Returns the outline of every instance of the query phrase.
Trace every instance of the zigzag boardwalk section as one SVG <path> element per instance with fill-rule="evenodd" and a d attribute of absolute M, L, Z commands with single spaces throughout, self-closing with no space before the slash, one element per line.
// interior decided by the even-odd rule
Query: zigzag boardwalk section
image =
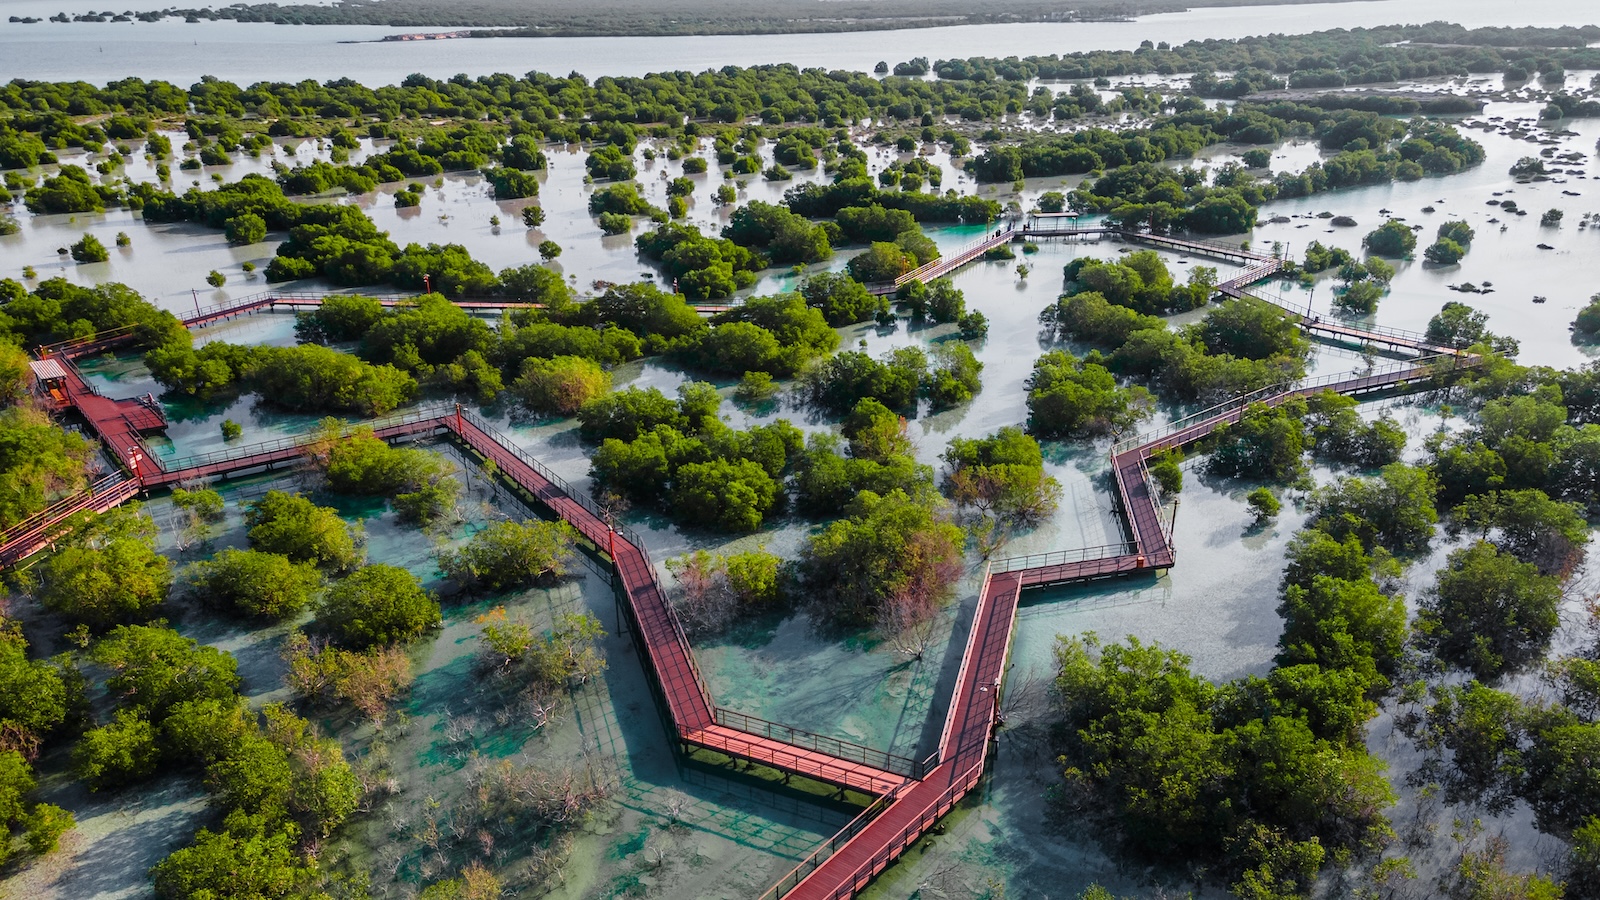
<path fill-rule="evenodd" d="M 617 532 L 607 524 L 601 511 L 558 483 L 556 477 L 472 415 L 458 410 L 442 419 L 446 430 L 485 459 L 493 460 L 499 471 L 576 529 L 588 541 L 613 558 L 631 617 L 647 657 L 647 670 L 666 704 L 668 716 L 680 742 L 872 796 L 890 792 L 907 780 L 905 776 L 850 758 L 872 752 L 838 741 L 787 728 L 785 741 L 720 724 L 728 714 L 712 705 L 710 694 L 693 658 L 689 642 L 658 581 L 655 570 L 641 542 L 630 534 Z M 806 745 L 827 741 L 833 745 L 834 754 Z"/>
<path fill-rule="evenodd" d="M 787 897 L 817 900 L 852 897 L 897 859 L 960 801 L 981 779 L 987 760 L 1022 582 L 1017 572 L 986 576 L 940 743 L 940 763 L 922 780 L 913 782 L 889 798 L 886 808 L 864 823 L 860 820 L 799 865 L 761 898 L 765 900 Z"/>
<path fill-rule="evenodd" d="M 303 309 L 319 307 L 328 296 L 341 296 L 313 293 L 282 292 L 269 291 L 206 307 L 198 307 L 193 315 L 179 317 L 184 325 L 190 329 L 214 324 L 237 317 L 280 308 Z M 509 300 L 486 300 L 464 299 L 452 301 L 458 307 L 472 311 L 493 311 L 520 308 L 534 308 L 542 304 Z M 412 296 L 384 295 L 375 298 L 383 308 L 390 308 L 414 305 L 417 298 Z"/>
<path fill-rule="evenodd" d="M 997 721 L 1000 689 L 1022 589 L 1152 572 L 1173 566 L 1175 553 L 1146 472 L 1147 459 L 1164 450 L 1191 445 L 1225 424 L 1239 421 L 1250 399 L 1179 422 L 1148 439 L 1137 439 L 1112 450 L 1114 478 L 1132 540 L 1126 544 L 998 561 L 986 572 L 941 745 L 941 762 L 927 778 L 886 799 L 893 801 L 871 821 L 850 826 L 847 839 L 829 841 L 770 890 L 763 900 L 785 897 L 825 900 L 852 897 L 919 839 L 977 783 L 987 761 L 989 738 Z M 1270 406 L 1330 389 L 1350 396 L 1400 388 L 1433 378 L 1437 370 L 1427 363 L 1410 363 L 1380 373 L 1324 379 L 1253 398 Z"/>
<path fill-rule="evenodd" d="M 985 574 L 937 754 L 927 761 L 915 761 L 716 708 L 642 543 L 630 532 L 613 530 L 600 510 L 477 417 L 460 409 L 426 411 L 372 423 L 375 434 L 389 441 L 447 434 L 485 459 L 552 514 L 571 523 L 586 542 L 615 561 L 618 589 L 643 651 L 645 669 L 662 698 L 669 725 L 684 748 L 702 748 L 878 798 L 858 818 L 777 883 L 765 897 L 842 898 L 853 896 L 898 858 L 979 783 L 987 763 L 1021 590 L 1157 571 L 1171 567 L 1176 556 L 1146 469 L 1151 455 L 1198 442 L 1224 424 L 1237 422 L 1251 402 L 1275 405 L 1325 390 L 1351 395 L 1398 390 L 1429 381 L 1440 371 L 1434 360 L 1416 360 L 1367 374 L 1335 376 L 1267 389 L 1172 424 L 1154 434 L 1114 446 L 1111 471 L 1131 540 L 1119 545 L 998 561 Z M 292 439 L 162 465 L 143 447 L 129 403 L 101 398 L 78 377 L 59 405 L 77 409 L 119 456 L 132 477 L 114 476 L 0 536 L 0 564 L 14 564 L 49 545 L 77 512 L 106 510 L 148 488 L 169 487 L 185 480 L 222 477 L 298 463 L 308 451 L 304 440 Z M 1230 288 L 1276 273 L 1280 264 L 1269 258 L 1252 258 L 1253 265 L 1229 283 Z M 69 368 L 72 354 L 116 346 L 125 336 L 81 343 L 62 353 Z M 1458 351 L 1417 343 L 1412 350 L 1446 350 L 1450 364 L 1470 367 L 1478 360 Z M 978 256 L 1011 232 L 982 240 L 968 250 Z M 1171 239 L 1169 243 L 1199 253 L 1201 243 Z"/>
<path fill-rule="evenodd" d="M 1420 333 L 1374 325 L 1359 326 L 1323 317 L 1308 306 L 1301 306 L 1283 298 L 1251 290 L 1252 286 L 1277 274 L 1283 267 L 1282 261 L 1272 258 L 1251 266 L 1216 286 L 1219 293 L 1234 300 L 1246 298 L 1273 305 L 1312 336 L 1327 342 L 1363 348 L 1373 347 L 1399 354 L 1463 356 L 1463 351 L 1459 348 L 1437 344 Z"/>
<path fill-rule="evenodd" d="M 497 466 L 497 470 L 554 515 L 572 524 L 585 541 L 614 560 L 622 593 L 646 656 L 645 667 L 665 703 L 670 723 L 680 742 L 871 796 L 889 793 L 922 771 L 910 761 L 834 739 L 776 725 L 716 708 L 694 661 L 690 645 L 656 577 L 654 568 L 640 541 L 627 532 L 615 532 L 604 520 L 602 511 L 570 490 L 554 475 L 475 416 L 455 407 L 380 420 L 371 425 L 375 436 L 390 442 L 446 434 Z M 13 564 L 49 546 L 64 529 L 69 517 L 88 508 L 102 513 L 148 489 L 168 488 L 187 481 L 222 478 L 302 463 L 309 447 L 303 438 L 288 438 L 221 453 L 175 460 L 163 465 L 139 443 L 142 460 L 134 463 L 135 477 L 115 476 L 86 493 L 69 498 L 0 536 L 0 563 Z M 727 726 L 729 719 L 756 724 L 760 733 Z M 903 771 L 891 771 L 871 763 L 878 762 Z"/>
<path fill-rule="evenodd" d="M 269 291 L 206 307 L 197 307 L 193 314 L 179 317 L 182 324 L 191 329 L 217 324 L 234 318 L 282 309 L 295 310 L 313 309 L 321 306 L 328 297 L 348 295 L 293 292 L 273 292 Z M 507 299 L 466 299 L 451 300 L 456 307 L 472 312 L 483 313 L 519 309 L 543 308 L 544 304 Z M 417 296 L 382 295 L 374 297 L 382 308 L 395 308 L 415 305 Z M 695 304 L 696 311 L 709 315 L 727 311 L 741 305 L 741 301 L 719 304 Z M 114 346 L 116 339 L 112 337 L 110 346 Z"/>
<path fill-rule="evenodd" d="M 1025 224 L 1020 226 L 1013 224 L 977 239 L 952 254 L 935 259 L 897 277 L 894 281 L 868 285 L 869 292 L 880 295 L 894 294 L 901 286 L 914 281 L 928 282 L 944 276 L 983 257 L 988 251 L 1014 241 L 1030 238 L 1072 238 L 1107 236 L 1177 251 L 1226 259 L 1244 264 L 1268 265 L 1274 258 L 1237 245 L 1139 231 L 1111 226 L 1058 228 L 1046 228 Z M 1271 274 L 1277 271 L 1282 263 L 1272 262 Z"/>

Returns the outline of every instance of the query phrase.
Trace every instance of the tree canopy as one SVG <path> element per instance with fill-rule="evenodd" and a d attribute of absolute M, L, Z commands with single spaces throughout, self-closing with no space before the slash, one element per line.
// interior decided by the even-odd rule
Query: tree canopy
<path fill-rule="evenodd" d="M 316 625 L 340 644 L 358 649 L 408 641 L 438 626 L 442 618 L 438 604 L 410 571 L 386 564 L 370 564 L 360 568 L 333 584 L 318 603 Z"/>

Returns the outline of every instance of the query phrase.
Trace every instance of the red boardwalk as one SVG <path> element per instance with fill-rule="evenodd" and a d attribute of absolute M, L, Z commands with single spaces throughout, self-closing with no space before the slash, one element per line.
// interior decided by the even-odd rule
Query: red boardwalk
<path fill-rule="evenodd" d="M 329 296 L 346 296 L 310 293 L 268 292 L 241 298 L 213 306 L 197 308 L 194 314 L 179 318 L 185 326 L 192 329 L 209 325 L 237 317 L 282 307 L 294 309 L 317 308 Z M 461 308 L 474 311 L 485 311 L 539 307 L 543 304 L 510 300 L 457 300 L 452 303 Z M 408 296 L 383 296 L 375 298 L 382 307 L 389 308 L 414 305 L 418 297 Z"/>
<path fill-rule="evenodd" d="M 93 484 L 87 491 L 65 498 L 43 511 L 0 534 L 0 566 L 10 566 L 48 548 L 63 535 L 69 518 L 83 511 L 105 512 L 135 497 L 141 489 L 139 482 L 118 473 Z"/>
<path fill-rule="evenodd" d="M 767 896 L 785 896 L 815 900 L 852 897 L 898 858 L 978 783 L 983 771 L 998 709 L 999 694 L 1022 584 L 1020 573 L 1012 572 L 985 578 L 941 742 L 941 764 L 925 779 L 910 784 L 895 796 L 887 808 L 841 845 L 824 856 L 806 860 Z"/>
<path fill-rule="evenodd" d="M 1242 246 L 1156 234 L 1109 226 L 1057 229 L 1012 225 L 986 235 L 948 256 L 942 256 L 898 277 L 894 281 L 869 285 L 868 290 L 875 294 L 892 294 L 901 286 L 913 281 L 928 282 L 944 276 L 968 264 L 983 258 L 988 251 L 1013 241 L 1028 238 L 1108 236 L 1178 251 L 1223 258 L 1256 265 L 1249 271 L 1270 270 L 1242 283 L 1251 283 L 1275 273 L 1281 266 L 1281 262 L 1270 256 L 1254 252 Z"/>
<path fill-rule="evenodd" d="M 544 472 L 535 460 L 510 445 L 469 414 L 459 412 L 444 418 L 444 424 L 466 444 L 485 458 L 494 460 L 499 470 L 556 514 L 575 526 L 585 539 L 614 557 L 629 609 L 648 658 L 648 669 L 666 702 L 673 727 L 682 742 L 868 794 L 882 794 L 905 781 L 904 777 L 869 765 L 802 746 L 721 726 L 680 624 L 660 586 L 646 552 L 633 541 L 608 527 L 597 509 L 556 485 L 554 476 Z"/>
<path fill-rule="evenodd" d="M 329 296 L 349 296 L 336 294 L 269 292 L 248 296 L 217 305 L 197 308 L 193 314 L 180 317 L 180 321 L 191 330 L 239 317 L 279 308 L 294 309 L 313 309 L 319 307 Z M 474 312 L 488 312 L 515 309 L 543 308 L 544 304 L 510 299 L 459 299 L 450 301 L 457 307 Z M 375 297 L 384 309 L 416 305 L 418 297 L 414 296 L 392 296 Z M 716 305 L 696 305 L 696 309 L 703 314 L 712 314 L 734 308 L 732 304 Z M 115 345 L 116 339 L 111 337 L 111 345 Z"/>
<path fill-rule="evenodd" d="M 1197 443 L 1223 424 L 1236 422 L 1251 401 L 1274 405 L 1326 389 L 1350 396 L 1432 382 L 1436 366 L 1414 362 L 1371 374 L 1333 377 L 1261 391 L 1112 448 L 1112 471 L 1130 540 L 1123 544 L 998 562 L 986 572 L 937 754 L 926 762 L 908 759 L 717 708 L 697 668 L 691 648 L 640 541 L 628 531 L 613 531 L 601 510 L 475 416 L 461 410 L 420 412 L 372 423 L 375 434 L 390 441 L 447 433 L 489 461 L 537 502 L 575 527 L 585 541 L 614 559 L 619 590 L 643 649 L 646 673 L 659 688 L 674 735 L 681 743 L 879 797 L 861 816 L 778 883 L 765 897 L 843 898 L 852 896 L 885 869 L 979 782 L 986 765 L 1020 593 L 1026 588 L 1162 570 L 1174 565 L 1174 549 L 1146 468 L 1152 454 Z M 293 438 L 160 465 L 145 449 L 138 436 L 166 424 L 154 400 L 109 400 L 93 390 L 70 363 L 71 355 L 113 347 L 130 339 L 123 333 L 82 342 L 35 364 L 56 408 L 76 408 L 134 477 L 113 476 L 0 535 L 0 564 L 11 565 L 51 545 L 75 512 L 108 510 L 144 489 L 166 487 L 191 478 L 221 477 L 300 462 L 306 450 L 303 439 Z M 1162 246 L 1242 259 L 1253 266 L 1219 288 L 1228 295 L 1243 295 L 1242 285 L 1277 273 L 1280 261 L 1223 245 L 1113 232 Z M 1010 231 L 987 237 L 920 275 L 934 278 L 1016 235 Z M 191 319 L 194 326 L 249 311 L 236 304 Z M 1477 358 L 1446 349 L 1451 365 L 1475 366 Z M 1313 331 L 1320 322 L 1289 310 L 1299 324 Z M 1403 346 L 1420 351 L 1441 350 L 1419 341 Z M 1357 336 L 1378 334 L 1340 325 Z M 264 297 L 256 308 L 283 300 Z"/>
<path fill-rule="evenodd" d="M 167 423 L 159 403 L 152 397 L 113 400 L 103 396 L 82 377 L 68 353 L 46 357 L 33 364 L 35 373 L 47 388 L 45 399 L 48 404 L 59 409 L 73 408 L 82 416 L 91 430 L 130 472 L 137 472 L 137 466 L 149 455 L 140 440 L 141 435 L 165 428 Z M 98 346 L 91 342 L 81 346 Z"/>

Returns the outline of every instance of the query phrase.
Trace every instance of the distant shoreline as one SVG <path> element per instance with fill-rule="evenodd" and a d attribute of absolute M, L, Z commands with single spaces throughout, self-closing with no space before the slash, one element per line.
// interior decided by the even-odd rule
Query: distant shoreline
<path fill-rule="evenodd" d="M 721 36 L 751 36 L 775 34 L 816 34 L 908 30 L 993 24 L 1015 24 L 1019 23 L 973 22 L 954 19 L 946 19 L 934 22 L 900 20 L 880 27 L 843 27 L 838 29 L 783 32 L 755 29 L 744 31 L 628 33 L 589 33 L 580 31 L 522 28 L 469 28 L 438 32 L 410 32 L 369 39 L 339 41 L 344 44 L 383 43 L 421 43 L 445 40 L 495 38 L 527 38 L 660 37 Z M 1134 17 L 1120 16 L 1088 19 L 1051 20 L 1058 24 L 1062 22 L 1091 24 L 1100 23 L 1125 23 L 1135 21 Z M 1356 0 L 1317 0 L 1317 2 L 1356 2 Z"/>
<path fill-rule="evenodd" d="M 258 3 L 212 8 L 170 8 L 136 13 L 59 13 L 46 19 L 10 16 L 11 24 L 90 22 L 156 22 L 176 18 L 187 22 L 230 21 L 277 24 L 369 26 L 410 29 L 405 33 L 343 43 L 404 43 L 488 37 L 669 37 L 852 33 L 1003 24 L 1128 23 L 1146 16 L 1189 12 L 1204 8 L 1265 7 L 1357 2 L 1353 0 L 1190 0 L 1132 5 L 1101 0 L 1086 0 L 1068 7 L 1059 0 L 1024 0 L 998 11 L 976 11 L 963 0 L 876 0 L 871 17 L 816 16 L 818 3 L 801 0 L 739 0 L 711 7 L 699 6 L 699 0 L 668 0 L 658 5 L 640 0 L 637 9 L 629 1 L 601 12 L 556 7 L 546 10 L 538 1 L 526 7 L 494 0 L 457 5 L 431 0 L 345 0 L 334 6 Z"/>

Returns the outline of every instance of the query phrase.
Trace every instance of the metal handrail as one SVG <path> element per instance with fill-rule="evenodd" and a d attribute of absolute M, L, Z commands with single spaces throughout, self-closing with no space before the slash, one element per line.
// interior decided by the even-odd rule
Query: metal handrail
<path fill-rule="evenodd" d="M 110 490 L 129 478 L 125 473 L 118 471 L 94 482 L 83 490 L 59 499 L 41 511 L 0 532 L 0 544 L 5 544 L 32 531 L 58 517 L 65 511 L 81 505 L 85 501 Z"/>
<path fill-rule="evenodd" d="M 906 782 L 893 788 L 890 792 L 876 798 L 843 828 L 828 839 L 787 873 L 775 884 L 760 896 L 757 900 L 780 900 L 801 883 L 807 876 L 863 830 L 868 824 L 897 800 L 899 796 L 912 782 Z"/>
<path fill-rule="evenodd" d="M 661 598 L 661 603 L 665 614 L 673 629 L 675 638 L 681 648 L 703 702 L 711 713 L 713 721 L 716 721 L 718 709 L 712 702 L 713 698 L 707 682 L 703 676 L 685 630 L 672 604 L 668 601 L 642 544 L 629 541 L 643 556 L 648 566 L 652 585 Z"/>
<path fill-rule="evenodd" d="M 983 758 L 956 778 L 951 785 L 931 804 L 918 814 L 916 818 L 901 829 L 894 839 L 888 842 L 861 865 L 830 895 L 830 900 L 847 900 L 862 889 L 885 867 L 906 850 L 975 786 L 982 774 L 987 753 Z"/>
<path fill-rule="evenodd" d="M 926 762 L 884 751 L 878 750 L 833 737 L 814 733 L 717 706 L 712 706 L 715 724 L 747 734 L 869 766 L 893 774 L 919 780 L 927 774 L 923 767 Z"/>
<path fill-rule="evenodd" d="M 419 295 L 385 294 L 356 294 L 342 295 L 334 293 L 327 293 L 267 290 L 215 304 L 197 308 L 193 316 L 182 317 L 185 323 L 235 312 L 240 312 L 253 308 L 284 300 L 321 300 L 329 296 L 359 296 L 382 300 L 399 301 L 416 299 Z"/>
<path fill-rule="evenodd" d="M 953 696 L 939 740 L 938 751 L 942 758 L 947 754 L 949 741 L 954 728 L 961 697 L 959 686 L 967 676 L 969 664 L 976 645 L 980 622 L 982 621 L 989 598 L 989 588 L 993 573 L 992 563 L 986 563 L 984 576 L 980 583 L 980 589 L 966 643 L 958 670 L 957 689 Z"/>
<path fill-rule="evenodd" d="M 79 348 L 92 345 L 102 340 L 131 335 L 138 326 L 130 324 L 92 334 L 84 337 L 68 339 L 39 347 L 36 352 L 39 358 L 60 354 L 70 359 L 70 354 Z"/>
<path fill-rule="evenodd" d="M 239 314 L 279 304 L 290 305 L 319 305 L 329 297 L 344 296 L 359 296 L 372 298 L 385 305 L 400 305 L 418 300 L 423 295 L 385 293 L 343 294 L 332 292 L 265 291 L 221 303 L 197 308 L 192 315 L 180 317 L 180 321 L 187 327 L 204 327 L 205 320 Z M 464 295 L 447 299 L 456 304 L 474 304 L 480 308 L 495 307 L 506 309 L 517 307 L 540 307 L 544 304 L 512 297 L 489 295 Z M 743 298 L 728 298 L 721 302 L 688 304 L 698 309 L 711 308 L 713 312 L 723 307 L 736 308 L 744 304 Z M 574 301 L 578 303 L 590 302 L 591 297 Z"/>
<path fill-rule="evenodd" d="M 318 432 L 306 431 L 276 439 L 239 447 L 159 461 L 165 471 L 170 473 L 222 463 L 245 460 L 307 445 Z M 408 424 L 420 424 L 430 419 L 442 419 L 454 410 L 448 404 L 433 404 L 426 407 L 343 426 L 338 433 L 338 437 L 347 437 L 360 429 L 382 430 Z"/>
<path fill-rule="evenodd" d="M 1367 372 L 1346 372 L 1329 374 L 1310 379 L 1293 379 L 1266 386 L 1204 409 L 1157 428 L 1120 441 L 1113 445 L 1112 456 L 1116 457 L 1133 449 L 1144 446 L 1205 421 L 1217 417 L 1255 402 L 1311 391 L 1330 385 L 1372 377 L 1379 377 L 1415 369 L 1426 369 L 1431 362 L 1448 357 L 1433 356 L 1413 360 L 1395 361 Z"/>
<path fill-rule="evenodd" d="M 1111 459 L 1113 477 L 1116 483 L 1117 494 L 1121 502 L 1128 524 L 1136 554 L 1142 554 L 1144 550 L 1144 542 L 1137 516 L 1128 499 L 1131 495 L 1123 475 L 1121 466 L 1117 464 L 1117 459 L 1114 454 Z"/>
<path fill-rule="evenodd" d="M 1342 326 L 1352 331 L 1375 336 L 1395 338 L 1414 344 L 1420 349 L 1426 349 L 1436 354 L 1453 352 L 1455 348 L 1451 348 L 1431 343 L 1425 334 L 1403 329 L 1373 324 L 1359 327 L 1343 326 L 1342 322 L 1325 320 L 1320 323 L 1315 323 L 1310 327 L 1329 326 Z"/>
<path fill-rule="evenodd" d="M 1137 554 L 1138 546 L 1134 541 L 1112 544 L 1004 558 L 991 562 L 992 572 L 1000 574 L 1031 569 Z"/>
<path fill-rule="evenodd" d="M 53 541 L 65 531 L 64 525 L 78 513 L 88 510 L 103 512 L 119 505 L 134 497 L 140 489 L 138 482 L 127 479 L 111 484 L 106 490 L 94 493 L 83 492 L 73 496 L 70 504 L 60 507 L 49 519 L 37 522 L 20 532 L 8 537 L 0 548 L 0 563 L 9 564 L 20 561 Z"/>
<path fill-rule="evenodd" d="M 1013 225 L 997 235 L 986 235 L 962 247 L 949 257 L 941 256 L 897 277 L 893 282 L 897 286 L 921 279 L 922 276 L 943 266 L 956 267 L 976 258 L 977 254 L 1012 240 L 1019 231 Z"/>
<path fill-rule="evenodd" d="M 1168 235 L 1160 235 L 1123 228 L 1113 229 L 1118 234 L 1138 240 L 1148 240 L 1153 243 L 1164 243 L 1170 245 L 1208 251 L 1219 255 L 1236 256 L 1263 263 L 1278 259 L 1240 246 L 1231 245 L 1218 241 L 1189 238 L 1181 238 Z"/>
<path fill-rule="evenodd" d="M 576 502 L 602 522 L 608 522 L 608 513 L 600 508 L 592 499 L 576 491 L 563 479 L 496 429 L 485 420 L 470 410 L 460 409 L 459 415 L 522 462 L 531 468 L 554 487 Z M 645 554 L 643 540 L 628 527 L 611 524 L 617 535 Z M 456 415 L 457 411 L 452 410 L 447 415 Z M 647 564 L 649 560 L 647 553 L 645 557 Z"/>
<path fill-rule="evenodd" d="M 1157 486 L 1153 482 L 1146 456 L 1142 454 L 1137 457 L 1141 481 L 1157 512 L 1157 524 L 1166 545 L 1170 551 L 1175 536 L 1167 523 L 1161 519 L 1160 514 L 1162 495 Z"/>
<path fill-rule="evenodd" d="M 1205 254 L 1226 257 L 1239 257 L 1251 261 L 1262 262 L 1273 258 L 1264 254 L 1219 242 L 1188 238 L 1119 226 L 1110 226 L 1096 229 L 1079 229 L 1078 233 L 1098 233 L 1132 242 L 1144 242 L 1177 250 L 1185 249 Z M 1069 234 L 1063 231 L 1054 234 Z M 1046 235 L 1052 232 L 1039 232 Z"/>
<path fill-rule="evenodd" d="M 1356 326 L 1348 324 L 1330 314 L 1326 319 L 1311 306 L 1309 300 L 1302 306 L 1279 294 L 1271 294 L 1260 290 L 1246 291 L 1240 285 L 1248 283 L 1243 277 L 1234 281 L 1225 282 L 1218 287 L 1229 286 L 1242 296 L 1268 303 L 1307 320 L 1322 319 L 1316 322 L 1302 321 L 1301 326 L 1309 329 L 1336 332 L 1341 329 L 1347 331 L 1349 337 L 1358 339 L 1364 336 L 1379 338 L 1394 338 L 1409 344 L 1415 349 L 1428 351 L 1434 354 L 1457 353 L 1459 349 L 1438 344 L 1429 340 L 1426 334 L 1404 329 L 1374 324 Z"/>

